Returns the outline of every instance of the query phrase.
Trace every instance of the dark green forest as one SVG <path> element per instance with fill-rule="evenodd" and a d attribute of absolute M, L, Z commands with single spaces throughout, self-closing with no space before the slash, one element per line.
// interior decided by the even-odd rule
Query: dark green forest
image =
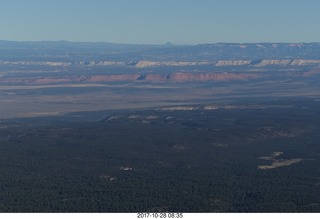
<path fill-rule="evenodd" d="M 158 110 L 154 109 L 81 113 L 75 113 L 56 117 L 0 120 L 0 212 L 7 212 L 320 212 L 320 101 L 305 99 L 298 100 L 265 103 L 263 107 L 255 105 L 244 107 L 226 107 L 213 110 L 198 109 L 190 111 Z M 261 166 L 268 166 L 264 170 Z"/>

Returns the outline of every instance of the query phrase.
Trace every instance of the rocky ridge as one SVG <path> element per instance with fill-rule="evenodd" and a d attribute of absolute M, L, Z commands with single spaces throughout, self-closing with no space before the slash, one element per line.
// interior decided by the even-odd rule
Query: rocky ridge
<path fill-rule="evenodd" d="M 273 65 L 288 66 L 295 66 L 316 65 L 320 66 L 320 59 L 266 59 L 262 60 L 220 60 L 213 62 L 201 61 L 197 62 L 189 61 L 149 61 L 145 60 L 137 61 L 129 61 L 125 62 L 117 61 L 90 61 L 68 62 L 59 62 L 47 61 L 43 62 L 37 61 L 0 61 L 0 66 L 47 66 L 56 67 L 60 66 L 64 67 L 71 66 L 124 66 L 129 66 L 137 68 L 160 67 L 166 66 L 169 67 L 199 66 L 209 65 L 210 66 L 238 66 L 249 65 L 259 67 L 264 67 Z"/>
<path fill-rule="evenodd" d="M 175 82 L 203 82 L 214 81 L 237 80 L 245 80 L 260 77 L 256 74 L 242 73 L 242 74 L 223 72 L 225 73 L 184 73 L 176 72 L 178 73 L 164 74 L 125 74 L 103 75 L 79 76 L 53 76 L 26 78 L 21 77 L 15 78 L 0 78 L 0 84 L 4 84 L 8 85 L 17 84 L 42 85 L 47 84 L 72 83 L 93 83 L 116 82 L 147 82 L 152 83 Z"/>

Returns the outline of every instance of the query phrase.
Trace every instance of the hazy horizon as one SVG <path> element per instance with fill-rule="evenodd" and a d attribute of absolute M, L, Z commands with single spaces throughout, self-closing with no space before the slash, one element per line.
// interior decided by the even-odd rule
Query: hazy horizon
<path fill-rule="evenodd" d="M 169 41 L 168 42 L 160 43 L 132 43 L 126 42 L 120 43 L 116 42 L 104 41 L 81 41 L 63 40 L 65 39 L 57 40 L 14 40 L 0 39 L 0 41 L 5 42 L 15 42 L 22 43 L 27 42 L 25 43 L 32 42 L 40 42 L 47 43 L 45 42 L 51 43 L 49 42 L 56 43 L 60 42 L 73 43 L 98 43 L 96 44 L 103 43 L 107 44 L 126 45 L 137 45 L 158 46 L 163 46 L 167 45 L 180 46 L 192 46 L 196 45 L 217 44 L 305 44 L 320 43 L 320 39 L 319 41 L 281 41 L 277 42 L 267 41 L 262 41 L 242 42 L 227 42 L 229 41 L 221 42 L 202 42 L 194 44 L 183 44 L 173 43 Z"/>

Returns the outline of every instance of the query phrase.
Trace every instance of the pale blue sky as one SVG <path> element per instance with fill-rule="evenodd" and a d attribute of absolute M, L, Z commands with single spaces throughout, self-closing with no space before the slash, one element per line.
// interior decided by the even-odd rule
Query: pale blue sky
<path fill-rule="evenodd" d="M 179 44 L 190 44 L 228 42 L 320 42 L 320 0 L 314 0 L 0 0 L 0 40 L 7 40 L 29 41 L 50 40 L 89 41 L 147 44 L 162 44 L 168 42 Z"/>

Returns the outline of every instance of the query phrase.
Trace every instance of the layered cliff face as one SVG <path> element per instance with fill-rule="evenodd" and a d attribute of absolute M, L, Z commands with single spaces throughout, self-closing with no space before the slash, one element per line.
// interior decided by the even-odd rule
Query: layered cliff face
<path fill-rule="evenodd" d="M 246 80 L 263 77 L 271 77 L 301 76 L 306 77 L 320 74 L 320 66 L 319 43 L 299 44 L 282 43 L 239 44 L 235 43 L 207 44 L 192 46 L 161 46 L 102 44 L 56 42 L 29 42 L 17 43 L 0 41 L 0 84 L 47 84 L 70 83 L 96 83 L 119 82 L 137 82 L 163 83 L 202 82 L 236 80 Z"/>
<path fill-rule="evenodd" d="M 251 64 L 255 64 L 257 66 L 266 66 L 273 65 L 290 66 L 296 66 L 313 65 L 320 65 L 320 60 L 314 60 L 296 59 L 284 59 L 282 60 L 265 60 L 257 61 L 257 63 L 251 62 Z"/>
<path fill-rule="evenodd" d="M 203 82 L 216 81 L 239 80 L 245 80 L 260 77 L 260 75 L 254 74 L 246 74 L 244 73 L 240 74 L 223 72 L 225 73 L 181 73 L 177 73 L 167 74 L 137 74 L 103 75 L 80 76 L 46 77 L 20 78 L 0 78 L 0 84 L 19 84 L 42 85 L 48 84 L 71 83 L 94 83 L 117 82 L 133 82 L 142 83 L 140 82 L 159 83 L 172 82 L 176 83 L 189 82 Z"/>
<path fill-rule="evenodd" d="M 138 68 L 154 67 L 165 66 L 200 66 L 204 65 L 219 66 L 241 66 L 248 65 L 260 67 L 272 66 L 276 65 L 285 66 L 294 66 L 315 65 L 320 65 L 320 60 L 316 59 L 266 59 L 262 60 L 219 60 L 215 62 L 173 62 L 175 61 L 167 62 L 159 62 L 145 61 L 141 61 L 137 62 L 134 66 Z"/>
<path fill-rule="evenodd" d="M 274 65 L 287 66 L 295 66 L 316 65 L 320 65 L 320 59 L 266 59 L 262 60 L 219 60 L 214 62 L 210 62 L 202 61 L 204 62 L 181 61 L 149 61 L 145 60 L 137 61 L 129 61 L 125 62 L 117 61 L 90 61 L 68 62 L 54 62 L 46 61 L 48 62 L 26 61 L 0 61 L 0 66 L 39 66 L 60 67 L 79 66 L 77 67 L 86 66 L 94 67 L 99 66 L 128 66 L 136 68 L 164 67 L 174 67 L 197 66 L 218 66 L 216 67 L 225 66 L 242 66 L 247 65 L 259 67 L 274 66 Z"/>
<path fill-rule="evenodd" d="M 250 65 L 251 63 L 251 61 L 249 60 L 220 60 L 213 65 L 218 66 L 235 66 L 246 65 Z"/>
<path fill-rule="evenodd" d="M 178 61 L 163 62 L 145 61 L 139 61 L 134 66 L 138 68 L 152 67 L 169 66 L 191 66 L 206 65 L 210 65 L 215 64 L 212 62 L 190 62 L 184 61 L 186 62 Z"/>
<path fill-rule="evenodd" d="M 259 60 L 255 61 L 241 60 L 237 60 L 220 61 L 210 66 L 206 66 L 204 71 L 193 70 L 187 71 L 184 70 L 170 73 L 166 72 L 160 73 L 156 67 L 163 66 L 169 67 L 172 66 L 181 66 L 181 69 L 186 66 L 192 66 L 192 69 L 197 69 L 201 65 L 207 65 L 207 62 L 200 63 L 178 62 L 139 62 L 135 65 L 121 69 L 125 70 L 136 69 L 130 73 L 119 74 L 115 73 L 110 73 L 109 67 L 103 67 L 103 73 L 95 73 L 95 67 L 86 67 L 76 66 L 70 67 L 70 65 L 61 63 L 40 63 L 43 65 L 48 65 L 54 70 L 60 67 L 61 73 L 48 73 L 44 75 L 36 69 L 40 67 L 39 65 L 32 67 L 27 67 L 21 66 L 22 70 L 12 73 L 9 71 L 6 73 L 0 71 L 0 84 L 5 85 L 39 85 L 54 84 L 77 83 L 105 83 L 114 82 L 155 83 L 175 83 L 198 82 L 230 81 L 235 80 L 247 80 L 267 77 L 277 79 L 277 77 L 286 77 L 290 78 L 303 77 L 308 77 L 320 75 L 320 60 Z M 68 72 L 68 68 L 82 71 L 88 69 L 91 73 L 74 73 L 70 75 L 62 71 Z M 216 66 L 231 66 L 230 71 L 222 72 L 218 72 Z M 274 66 L 277 68 L 269 73 L 265 73 L 265 66 Z M 235 71 L 231 69 L 238 66 L 242 66 L 242 71 Z M 159 73 L 151 73 L 150 68 L 158 71 Z M 107 63 L 107 65 L 119 65 L 119 63 Z M 302 73 L 300 69 L 306 69 Z M 294 66 L 304 66 L 299 68 Z M 25 63 L 19 64 L 26 65 Z M 122 63 L 121 65 L 126 65 Z"/>

